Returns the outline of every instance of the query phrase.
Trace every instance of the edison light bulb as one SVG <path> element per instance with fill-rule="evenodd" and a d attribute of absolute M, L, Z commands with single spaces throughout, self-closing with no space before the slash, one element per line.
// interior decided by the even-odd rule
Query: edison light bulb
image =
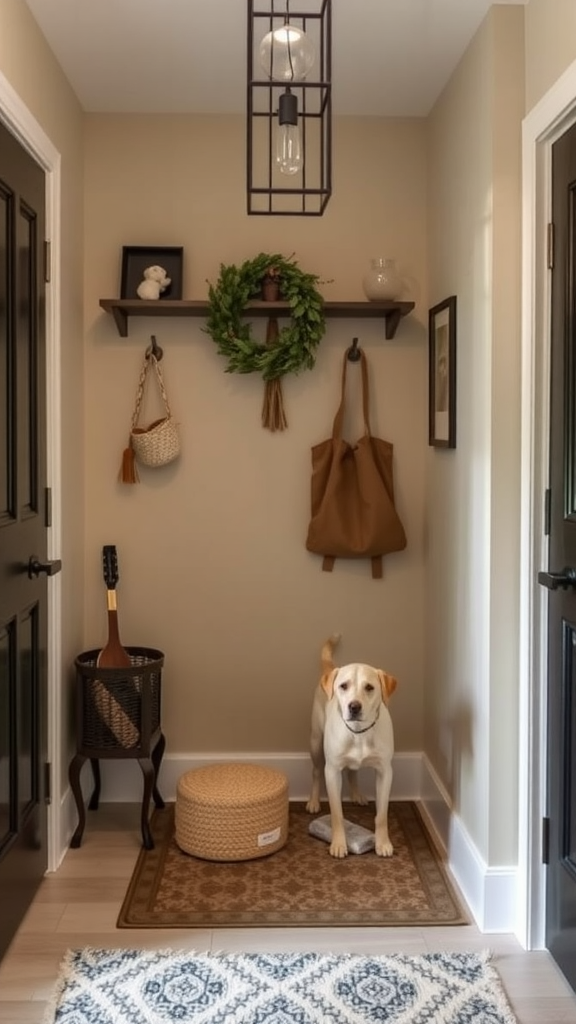
<path fill-rule="evenodd" d="M 261 64 L 266 75 L 273 81 L 301 81 L 306 77 L 314 63 L 315 56 L 314 49 L 307 36 L 301 29 L 288 24 L 284 25 L 268 33 L 262 40 L 259 51 Z"/>
<path fill-rule="evenodd" d="M 300 134 L 300 130 L 298 126 L 288 125 L 284 125 L 278 127 L 276 145 L 276 161 L 282 174 L 291 175 L 296 174 L 301 170 L 302 164 L 302 158 Z"/>
<path fill-rule="evenodd" d="M 291 175 L 298 173 L 301 169 L 303 164 L 300 131 L 298 123 L 298 108 L 297 97 L 288 89 L 279 97 L 278 124 L 276 138 L 276 162 L 282 174 Z"/>

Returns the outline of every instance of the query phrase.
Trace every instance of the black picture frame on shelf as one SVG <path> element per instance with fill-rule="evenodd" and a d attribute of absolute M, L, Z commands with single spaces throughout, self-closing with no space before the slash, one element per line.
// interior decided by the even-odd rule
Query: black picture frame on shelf
<path fill-rule="evenodd" d="M 456 341 L 457 337 L 456 326 L 457 300 L 456 296 L 451 296 L 429 309 L 429 446 L 452 449 L 456 448 Z"/>
<path fill-rule="evenodd" d="M 160 293 L 159 300 L 182 300 L 183 276 L 183 247 L 149 246 L 122 246 L 122 257 L 120 295 L 120 299 L 139 299 L 137 288 L 144 279 L 144 271 L 150 266 L 159 266 L 163 268 L 170 279 L 170 283 L 165 290 Z"/>

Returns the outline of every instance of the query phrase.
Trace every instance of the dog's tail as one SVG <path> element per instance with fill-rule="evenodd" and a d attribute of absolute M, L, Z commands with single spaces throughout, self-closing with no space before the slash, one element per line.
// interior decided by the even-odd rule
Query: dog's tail
<path fill-rule="evenodd" d="M 321 658 L 322 676 L 326 675 L 329 673 L 336 667 L 333 662 L 333 651 L 341 639 L 341 634 L 335 632 L 324 644 L 321 653 Z"/>

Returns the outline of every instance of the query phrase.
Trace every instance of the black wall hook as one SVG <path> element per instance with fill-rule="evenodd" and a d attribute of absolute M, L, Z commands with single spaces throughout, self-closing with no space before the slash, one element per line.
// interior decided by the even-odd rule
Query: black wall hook
<path fill-rule="evenodd" d="M 361 353 L 358 344 L 358 338 L 352 338 L 352 345 L 347 351 L 347 359 L 353 362 L 359 361 L 361 357 Z"/>
<path fill-rule="evenodd" d="M 163 349 L 157 345 L 156 338 L 154 335 L 151 335 L 151 344 L 145 352 L 146 358 L 148 358 L 152 355 L 156 358 L 157 362 L 161 360 L 163 356 Z"/>

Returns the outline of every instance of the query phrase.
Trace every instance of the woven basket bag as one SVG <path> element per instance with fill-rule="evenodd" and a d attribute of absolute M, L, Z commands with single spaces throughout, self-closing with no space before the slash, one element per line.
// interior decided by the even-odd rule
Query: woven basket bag
<path fill-rule="evenodd" d="M 138 482 L 138 475 L 134 463 L 135 459 L 143 465 L 154 467 L 166 466 L 180 455 L 180 440 L 178 426 L 171 413 L 162 373 L 156 356 L 149 349 L 146 354 L 139 379 L 128 447 L 124 452 L 120 476 L 122 481 L 128 483 Z M 155 420 L 146 427 L 138 425 L 148 377 L 154 372 L 165 409 L 166 415 Z"/>

